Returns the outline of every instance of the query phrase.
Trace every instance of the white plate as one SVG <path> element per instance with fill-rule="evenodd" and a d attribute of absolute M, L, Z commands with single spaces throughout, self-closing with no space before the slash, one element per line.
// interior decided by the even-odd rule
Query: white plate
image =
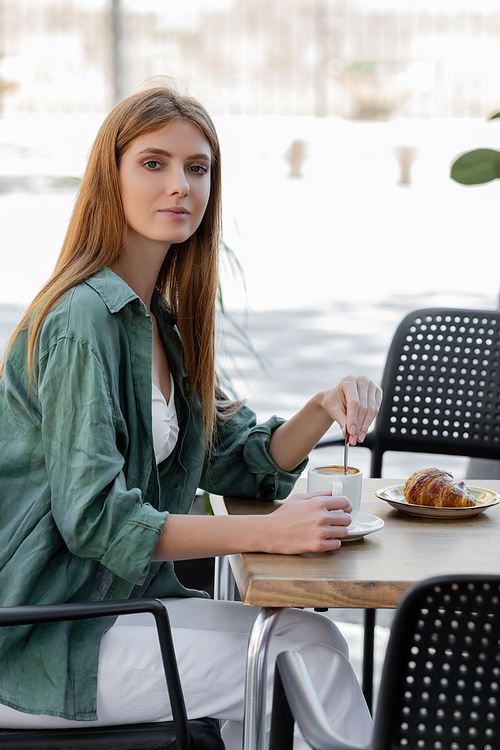
<path fill-rule="evenodd" d="M 350 541 L 354 541 L 379 530 L 384 526 L 384 521 L 377 517 L 366 513 L 358 512 L 356 523 L 348 527 L 348 536 L 342 539 L 342 543 Z"/>
<path fill-rule="evenodd" d="M 397 485 L 379 490 L 375 493 L 377 497 L 387 502 L 393 507 L 403 513 L 423 517 L 438 519 L 455 519 L 468 517 L 476 515 L 491 507 L 500 503 L 500 495 L 490 490 L 478 487 L 467 485 L 467 487 L 476 499 L 476 505 L 474 506 L 459 508 L 445 508 L 429 506 L 416 505 L 407 503 L 403 493 L 404 485 Z"/>

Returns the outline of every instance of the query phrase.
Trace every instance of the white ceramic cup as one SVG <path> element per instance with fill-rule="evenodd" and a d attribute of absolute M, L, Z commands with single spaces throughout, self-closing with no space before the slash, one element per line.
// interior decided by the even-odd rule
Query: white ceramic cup
<path fill-rule="evenodd" d="M 328 493 L 332 491 L 332 495 L 342 495 L 348 498 L 353 508 L 352 515 L 352 525 L 356 524 L 357 516 L 360 508 L 362 484 L 362 473 L 359 469 L 352 467 L 348 467 L 348 474 L 344 474 L 344 467 L 339 465 L 318 467 L 309 469 L 307 479 L 307 493 L 322 492 Z"/>

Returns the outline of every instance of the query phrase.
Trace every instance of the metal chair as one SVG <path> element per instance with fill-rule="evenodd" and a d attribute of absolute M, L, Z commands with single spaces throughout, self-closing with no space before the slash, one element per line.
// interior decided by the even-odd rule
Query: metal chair
<path fill-rule="evenodd" d="M 371 477 L 381 477 L 383 454 L 388 451 L 420 452 L 500 459 L 500 311 L 450 308 L 425 308 L 409 313 L 398 326 L 389 349 L 381 384 L 384 392 L 384 400 L 373 431 L 369 432 L 362 446 L 371 449 Z M 317 448 L 338 444 L 340 440 L 327 438 L 319 442 Z"/>
<path fill-rule="evenodd" d="M 224 744 L 221 738 L 218 721 L 211 718 L 188 720 L 177 665 L 167 611 L 163 603 L 156 599 L 137 599 L 131 600 L 68 604 L 7 607 L 0 608 L 0 627 L 37 623 L 76 620 L 148 612 L 155 617 L 170 703 L 174 721 L 165 722 L 96 727 L 89 727 L 87 723 L 76 729 L 0 729 L 0 747 L 4 750 L 116 750 L 155 750 L 159 748 L 175 750 L 224 750 Z"/>
<path fill-rule="evenodd" d="M 363 749 L 342 740 L 332 731 L 314 690 L 301 655 L 285 651 L 277 657 L 270 750 L 287 750 L 292 747 L 293 724 L 296 720 L 304 737 L 313 750 L 498 750 L 500 742 L 500 575 L 448 575 L 428 579 L 409 588 L 397 608 L 385 659 L 375 719 L 372 744 Z"/>

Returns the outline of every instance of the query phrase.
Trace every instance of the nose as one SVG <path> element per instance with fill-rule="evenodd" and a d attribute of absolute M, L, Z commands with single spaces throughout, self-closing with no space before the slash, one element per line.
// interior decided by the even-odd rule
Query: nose
<path fill-rule="evenodd" d="M 166 189 L 169 195 L 176 195 L 185 196 L 189 195 L 190 187 L 185 171 L 184 166 L 179 165 L 172 168 L 169 172 L 166 183 Z"/>

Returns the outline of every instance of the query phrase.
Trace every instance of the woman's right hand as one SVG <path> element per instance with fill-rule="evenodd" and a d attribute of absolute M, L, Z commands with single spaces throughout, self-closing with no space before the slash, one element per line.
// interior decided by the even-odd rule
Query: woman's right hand
<path fill-rule="evenodd" d="M 352 507 L 348 499 L 342 496 L 333 496 L 320 492 L 305 494 L 293 494 L 275 511 L 267 516 L 266 552 L 282 554 L 298 554 L 310 552 L 321 552 L 339 549 L 341 545 L 341 539 L 346 537 L 351 520 Z M 332 510 L 342 510 L 344 513 L 331 513 Z"/>

